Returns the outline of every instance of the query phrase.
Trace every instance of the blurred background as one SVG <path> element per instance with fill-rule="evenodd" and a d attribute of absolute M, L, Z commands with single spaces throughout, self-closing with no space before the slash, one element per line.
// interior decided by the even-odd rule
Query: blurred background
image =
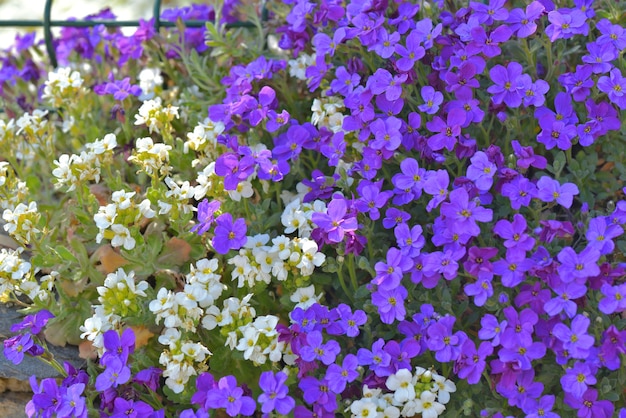
<path fill-rule="evenodd" d="M 152 17 L 154 1 L 152 0 L 54 0 L 52 4 L 51 20 L 61 20 L 73 17 L 80 19 L 87 15 L 96 13 L 105 8 L 109 7 L 119 20 L 137 20 L 141 18 L 146 19 Z M 0 0 L 0 20 L 14 20 L 18 19 L 35 20 L 43 20 L 45 0 Z M 0 27 L 0 49 L 5 49 L 11 46 L 17 33 L 25 33 L 34 30 L 35 28 Z M 162 0 L 161 10 L 171 7 L 192 4 L 190 0 Z M 136 28 L 124 28 L 125 32 L 133 33 Z M 59 28 L 53 28 L 53 34 L 58 33 Z M 41 27 L 37 32 L 42 33 Z M 203 3 L 199 0 L 195 3 Z"/>

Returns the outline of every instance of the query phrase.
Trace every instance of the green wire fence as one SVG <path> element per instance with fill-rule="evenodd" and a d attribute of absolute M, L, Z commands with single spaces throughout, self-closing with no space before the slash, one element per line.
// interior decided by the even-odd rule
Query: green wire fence
<path fill-rule="evenodd" d="M 52 27 L 94 27 L 98 25 L 103 25 L 106 27 L 139 27 L 140 21 L 104 20 L 52 20 L 51 16 L 53 0 L 46 0 L 44 11 L 43 20 L 0 20 L 0 27 L 43 27 L 44 37 L 46 49 L 52 66 L 56 68 L 58 63 L 56 57 L 56 53 L 53 40 Z M 176 22 L 167 21 L 161 20 L 161 6 L 162 0 L 154 0 L 153 11 L 154 27 L 157 32 L 163 27 L 176 27 Z M 186 27 L 195 28 L 205 27 L 206 21 L 203 20 L 186 20 L 184 23 Z M 230 28 L 237 27 L 254 27 L 253 22 L 235 22 L 225 25 Z M 267 20 L 267 9 L 263 5 L 262 14 L 262 20 Z"/>

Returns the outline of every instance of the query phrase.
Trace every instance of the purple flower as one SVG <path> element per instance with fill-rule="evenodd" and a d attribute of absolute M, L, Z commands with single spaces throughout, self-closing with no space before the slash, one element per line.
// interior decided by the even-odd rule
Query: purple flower
<path fill-rule="evenodd" d="M 378 95 L 384 93 L 387 100 L 392 101 L 397 100 L 402 95 L 402 85 L 406 80 L 408 76 L 405 74 L 393 76 L 390 72 L 384 69 L 379 69 L 368 79 L 366 87 L 370 89 L 373 94 Z"/>
<path fill-rule="evenodd" d="M 392 247 L 387 252 L 387 263 L 379 262 L 375 264 L 376 276 L 371 282 L 375 284 L 381 289 L 389 290 L 398 286 L 402 279 L 403 274 L 411 269 L 414 264 L 412 260 L 403 256 L 401 251 Z"/>
<path fill-rule="evenodd" d="M 462 126 L 465 122 L 466 116 L 464 109 L 451 109 L 445 121 L 437 115 L 432 121 L 427 122 L 426 126 L 429 131 L 436 134 L 427 139 L 428 145 L 433 151 L 438 151 L 444 148 L 450 151 L 452 151 L 461 133 Z"/>
<path fill-rule="evenodd" d="M 27 333 L 23 335 L 18 335 L 7 339 L 3 341 L 4 349 L 4 353 L 5 357 L 16 365 L 20 364 L 23 360 L 24 354 L 30 350 L 34 345 L 33 339 L 31 334 Z"/>
<path fill-rule="evenodd" d="M 507 20 L 509 13 L 506 7 L 506 0 L 490 0 L 488 4 L 471 1 L 469 5 L 472 12 L 470 19 L 476 20 L 479 24 L 484 24 L 488 26 L 492 25 L 496 21 L 503 21 Z"/>
<path fill-rule="evenodd" d="M 383 220 L 383 227 L 387 229 L 391 229 L 395 227 L 400 224 L 405 223 L 409 221 L 411 217 L 408 213 L 393 207 L 387 209 L 385 216 Z"/>
<path fill-rule="evenodd" d="M 421 89 L 421 96 L 424 101 L 424 104 L 418 106 L 419 110 L 427 114 L 435 114 L 438 110 L 443 101 L 443 95 L 441 92 L 437 91 L 431 86 L 423 86 Z"/>
<path fill-rule="evenodd" d="M 573 138 L 575 138 L 577 134 L 576 126 L 567 124 L 561 120 L 558 120 L 554 115 L 546 115 L 539 120 L 539 124 L 542 130 L 537 136 L 537 141 L 545 145 L 546 149 L 550 150 L 556 146 L 563 151 L 571 148 Z"/>
<path fill-rule="evenodd" d="M 588 385 L 592 385 L 596 384 L 597 380 L 595 376 L 595 369 L 586 363 L 577 361 L 572 368 L 568 368 L 565 375 L 561 377 L 560 381 L 563 389 L 567 393 L 569 393 L 576 397 L 581 398 L 588 388 Z"/>
<path fill-rule="evenodd" d="M 264 391 L 258 398 L 258 402 L 262 405 L 261 410 L 265 415 L 275 410 L 280 414 L 285 415 L 289 414 L 295 406 L 295 400 L 290 396 L 288 396 L 288 388 L 285 384 L 288 377 L 285 373 L 281 372 L 274 373 L 270 371 L 267 371 L 262 373 L 259 379 L 259 387 Z"/>
<path fill-rule="evenodd" d="M 552 42 L 558 39 L 568 39 L 572 37 L 576 34 L 581 34 L 586 36 L 588 33 L 588 25 L 586 21 L 587 17 L 582 11 L 575 9 L 568 9 L 562 8 L 562 9 L 550 11 L 548 14 L 548 19 L 550 23 L 545 30 L 546 34 Z"/>
<path fill-rule="evenodd" d="M 577 311 L 577 304 L 573 301 L 586 295 L 587 287 L 574 281 L 567 283 L 562 282 L 555 286 L 554 287 L 554 291 L 557 295 L 557 296 L 545 302 L 543 308 L 548 315 L 555 316 L 564 311 L 566 315 L 570 318 L 574 317 Z"/>
<path fill-rule="evenodd" d="M 359 364 L 357 356 L 348 353 L 345 357 L 341 366 L 334 364 L 329 365 L 324 379 L 329 382 L 329 387 L 334 393 L 341 394 L 345 389 L 347 384 L 359 377 L 359 373 L 357 369 Z"/>
<path fill-rule="evenodd" d="M 565 87 L 567 93 L 571 95 L 574 100 L 579 102 L 585 100 L 590 95 L 591 89 L 595 84 L 594 80 L 591 77 L 594 67 L 590 65 L 578 65 L 573 73 L 563 73 L 558 79 L 561 84 Z"/>
<path fill-rule="evenodd" d="M 216 252 L 220 254 L 227 254 L 232 249 L 240 249 L 247 241 L 247 228 L 244 218 L 239 218 L 234 223 L 231 213 L 222 213 L 216 220 L 215 234 L 212 241 L 212 244 Z"/>
<path fill-rule="evenodd" d="M 467 337 L 464 332 L 460 331 L 453 334 L 453 328 L 456 318 L 452 316 L 446 316 L 441 318 L 434 324 L 429 327 L 427 331 L 428 338 L 427 343 L 428 349 L 435 352 L 435 357 L 437 361 L 444 362 L 453 361 L 457 359 L 461 352 L 461 348 Z"/>
<path fill-rule="evenodd" d="M 626 32 L 622 26 L 618 24 L 613 24 L 610 20 L 605 18 L 600 20 L 596 25 L 596 29 L 599 30 L 602 35 L 597 38 L 596 42 L 601 45 L 604 44 L 612 44 L 616 49 L 620 51 L 626 48 Z"/>
<path fill-rule="evenodd" d="M 585 279 L 589 277 L 597 276 L 601 272 L 597 263 L 600 257 L 600 252 L 594 248 L 588 246 L 578 254 L 570 247 L 563 248 L 559 253 L 557 257 L 560 263 L 558 270 L 561 280 L 565 282 L 570 282 L 579 279 Z"/>
<path fill-rule="evenodd" d="M 514 153 L 517 158 L 517 167 L 527 169 L 531 166 L 535 167 L 539 169 L 543 169 L 547 166 L 547 161 L 545 157 L 539 155 L 535 155 L 532 146 L 523 147 L 517 140 L 513 140 L 511 143 Z"/>
<path fill-rule="evenodd" d="M 386 59 L 390 58 L 394 53 L 396 45 L 399 42 L 401 33 L 397 32 L 393 32 L 390 35 L 384 27 L 380 27 L 378 31 L 377 36 L 377 43 L 370 47 L 370 51 L 373 46 L 373 49 L 381 58 Z"/>
<path fill-rule="evenodd" d="M 128 97 L 129 95 L 140 96 L 142 92 L 141 87 L 137 85 L 130 85 L 130 79 L 131 78 L 127 77 L 122 80 L 113 80 L 109 82 L 104 86 L 103 91 L 104 94 L 109 94 L 113 95 L 114 99 L 121 101 Z"/>
<path fill-rule="evenodd" d="M 127 400 L 121 397 L 116 397 L 114 403 L 114 407 L 113 412 L 110 416 L 110 418 L 137 418 L 150 417 L 150 414 L 154 412 L 153 408 L 148 404 L 142 401 L 136 400 Z"/>
<path fill-rule="evenodd" d="M 401 57 L 396 62 L 396 67 L 403 72 L 409 72 L 414 66 L 415 62 L 425 56 L 425 49 L 420 45 L 422 38 L 422 34 L 416 30 L 412 30 L 406 38 L 406 47 L 399 44 L 395 45 L 395 52 Z"/>
<path fill-rule="evenodd" d="M 311 376 L 307 376 L 299 382 L 298 386 L 303 392 L 303 398 L 307 403 L 321 406 L 325 412 L 334 412 L 337 408 L 336 394 L 330 389 L 330 383 L 327 379 L 319 380 Z M 296 417 L 299 416 L 296 411 Z"/>
<path fill-rule="evenodd" d="M 474 304 L 479 307 L 484 305 L 489 297 L 493 295 L 492 279 L 493 275 L 492 273 L 480 272 L 477 281 L 473 283 L 467 283 L 464 287 L 464 291 L 466 295 L 470 296 L 474 296 Z"/>
<path fill-rule="evenodd" d="M 243 389 L 237 386 L 237 382 L 234 376 L 229 375 L 221 378 L 218 382 L 216 387 L 208 391 L 206 399 L 206 407 L 214 409 L 224 408 L 229 416 L 234 417 L 238 415 L 252 416 L 256 408 L 256 404 L 253 398 L 244 395 Z"/>
<path fill-rule="evenodd" d="M 486 90 L 493 95 L 492 99 L 495 104 L 500 104 L 504 102 L 507 106 L 514 108 L 519 107 L 522 102 L 522 95 L 520 91 L 521 85 L 521 77 L 523 69 L 520 63 L 513 61 L 505 67 L 501 65 L 494 66 L 489 72 L 490 78 L 495 83 Z"/>
<path fill-rule="evenodd" d="M 564 183 L 562 186 L 558 181 L 546 176 L 542 176 L 537 183 L 538 190 L 537 197 L 544 202 L 551 202 L 555 201 L 564 207 L 569 209 L 572 204 L 574 195 L 579 195 L 579 188 L 574 183 Z"/>
<path fill-rule="evenodd" d="M 116 330 L 112 330 L 106 331 L 103 335 L 103 339 L 105 351 L 100 360 L 100 365 L 105 365 L 110 357 L 118 357 L 126 365 L 130 353 L 134 352 L 135 346 L 135 336 L 132 328 L 126 328 L 120 336 Z"/>
<path fill-rule="evenodd" d="M 413 258 L 419 255 L 425 244 L 425 239 L 423 235 L 423 231 L 421 225 L 415 225 L 409 229 L 408 225 L 403 223 L 398 225 L 394 229 L 394 234 L 397 240 L 398 246 L 402 255 L 405 257 Z"/>
<path fill-rule="evenodd" d="M 482 340 L 492 340 L 491 343 L 493 347 L 497 347 L 500 343 L 501 335 L 506 328 L 508 323 L 506 319 L 499 323 L 498 320 L 494 315 L 490 314 L 485 314 L 481 319 L 481 328 L 478 333 L 478 337 Z"/>
<path fill-rule="evenodd" d="M 590 319 L 582 315 L 576 315 L 571 322 L 571 329 L 561 323 L 557 323 L 552 330 L 552 334 L 563 343 L 563 348 L 569 352 L 569 354 L 572 358 L 583 359 L 587 357 L 591 348 L 594 344 L 594 337 L 587 334 L 587 330 L 590 324 Z"/>
<path fill-rule="evenodd" d="M 603 76 L 598 79 L 597 86 L 600 91 L 606 93 L 610 101 L 614 103 L 622 110 L 626 109 L 626 78 L 623 77 L 618 67 L 610 71 L 609 76 Z"/>
<path fill-rule="evenodd" d="M 198 204 L 198 213 L 197 217 L 199 223 L 192 227 L 190 232 L 194 232 L 199 235 L 203 235 L 205 233 L 211 228 L 215 221 L 215 215 L 220 208 L 222 202 L 215 200 L 209 202 L 208 199 L 204 199 L 203 201 Z"/>
<path fill-rule="evenodd" d="M 402 124 L 400 119 L 393 117 L 386 117 L 388 118 L 374 120 L 370 125 L 370 130 L 374 136 L 374 140 L 370 142 L 369 146 L 374 150 L 384 149 L 388 151 L 394 151 L 401 145 L 402 137 L 400 131 Z"/>
<path fill-rule="evenodd" d="M 493 229 L 494 233 L 505 240 L 504 245 L 509 251 L 516 251 L 524 254 L 534 248 L 535 239 L 526 234 L 527 225 L 526 220 L 521 214 L 515 214 L 513 218 L 513 222 L 503 219 L 496 223 Z"/>
<path fill-rule="evenodd" d="M 511 306 L 504 308 L 503 312 L 507 320 L 507 326 L 502 335 L 501 340 L 504 347 L 508 348 L 512 348 L 519 344 L 524 347 L 528 347 L 533 343 L 532 339 L 534 326 L 538 321 L 538 315 L 530 309 L 524 309 L 519 313 Z"/>
<path fill-rule="evenodd" d="M 481 230 L 475 222 L 488 222 L 492 220 L 493 213 L 491 209 L 486 209 L 476 204 L 474 200 L 469 200 L 469 195 L 465 188 L 458 188 L 449 193 L 449 198 L 450 202 L 444 202 L 441 206 L 441 214 L 446 217 L 446 222 L 451 228 L 465 232 L 472 236 L 478 236 Z"/>
<path fill-rule="evenodd" d="M 325 365 L 329 365 L 334 362 L 337 355 L 341 349 L 337 341 L 331 340 L 324 344 L 321 332 L 317 331 L 311 331 L 306 338 L 307 344 L 300 348 L 300 356 L 304 361 L 311 362 L 317 360 L 322 361 Z"/>
<path fill-rule="evenodd" d="M 493 272 L 497 275 L 500 275 L 502 283 L 505 287 L 513 288 L 525 280 L 526 272 L 532 268 L 534 264 L 532 260 L 527 258 L 523 252 L 507 250 L 505 257 L 505 259 L 497 260 L 494 264 Z"/>
<path fill-rule="evenodd" d="M 345 304 L 339 304 L 337 311 L 339 315 L 338 324 L 346 335 L 351 338 L 358 336 L 360 332 L 359 327 L 363 325 L 367 322 L 367 316 L 363 310 L 357 310 L 353 312 L 349 306 Z"/>
<path fill-rule="evenodd" d="M 595 74 L 603 74 L 609 72 L 613 67 L 612 61 L 616 59 L 618 55 L 618 52 L 612 44 L 600 44 L 596 42 L 589 42 L 587 47 L 589 54 L 582 57 L 582 61 L 589 65 Z"/>
<path fill-rule="evenodd" d="M 224 186 L 225 190 L 235 190 L 237 187 L 240 181 L 247 179 L 254 172 L 254 159 L 251 157 L 244 157 L 240 160 L 238 155 L 234 153 L 224 153 L 217 158 L 215 165 L 215 173 L 220 176 L 224 176 Z"/>
<path fill-rule="evenodd" d="M 625 232 L 621 226 L 611 223 L 608 217 L 597 217 L 589 220 L 589 224 L 585 235 L 588 241 L 588 246 L 597 249 L 602 256 L 613 252 L 615 245 L 612 240 L 612 239 L 621 235 Z"/>
<path fill-rule="evenodd" d="M 129 381 L 131 376 L 130 368 L 117 356 L 110 356 L 104 365 L 106 369 L 96 378 L 95 387 L 100 393 L 112 387 L 114 388 Z"/>
<path fill-rule="evenodd" d="M 347 201 L 343 198 L 335 198 L 328 204 L 326 213 L 315 212 L 312 216 L 312 221 L 328 235 L 328 240 L 333 243 L 342 242 L 346 232 L 357 231 L 358 225 L 356 217 L 348 215 L 346 218 L 347 210 Z"/>
<path fill-rule="evenodd" d="M 340 94 L 344 96 L 344 97 L 351 93 L 355 87 L 359 84 L 360 78 L 359 74 L 353 73 L 349 73 L 344 66 L 339 66 L 335 71 L 335 79 L 331 81 L 330 85 L 332 92 Z"/>
<path fill-rule="evenodd" d="M 31 334 L 36 335 L 40 333 L 50 319 L 54 318 L 54 315 L 49 311 L 44 309 L 39 311 L 33 315 L 26 315 L 22 321 L 17 324 L 13 324 L 10 329 L 13 333 L 19 332 L 26 329 L 29 329 Z"/>
<path fill-rule="evenodd" d="M 85 388 L 85 383 L 76 383 L 66 388 L 61 398 L 61 402 L 57 407 L 57 416 L 63 416 L 81 418 L 88 418 L 85 397 L 81 396 Z"/>
<path fill-rule="evenodd" d="M 426 206 L 427 213 L 431 211 L 447 198 L 448 194 L 449 180 L 449 174 L 447 170 L 440 169 L 430 173 L 427 177 L 424 186 L 424 191 L 433 197 Z"/>
<path fill-rule="evenodd" d="M 626 283 L 619 285 L 612 286 L 606 283 L 604 283 L 601 288 L 601 292 L 603 296 L 598 305 L 600 311 L 608 315 L 626 310 Z"/>
<path fill-rule="evenodd" d="M 470 159 L 471 163 L 467 169 L 467 177 L 474 182 L 477 188 L 481 191 L 488 191 L 493 184 L 493 178 L 497 170 L 497 166 L 489 160 L 488 156 L 483 151 L 477 151 Z"/>
<path fill-rule="evenodd" d="M 525 418 L 561 418 L 557 413 L 551 411 L 554 405 L 555 399 L 555 395 L 545 395 L 537 400 L 535 399 L 530 399 L 521 406 L 525 414 L 527 414 Z"/>
<path fill-rule="evenodd" d="M 537 26 L 536 22 L 541 16 L 544 13 L 545 9 L 544 5 L 539 1 L 533 1 L 526 7 L 525 11 L 520 8 L 517 8 L 510 11 L 508 19 L 506 21 L 509 25 L 510 29 L 515 32 L 518 38 L 525 38 L 535 33 Z"/>
<path fill-rule="evenodd" d="M 359 348 L 357 355 L 359 365 L 364 366 L 369 366 L 372 371 L 378 376 L 383 376 L 387 375 L 384 369 L 390 365 L 391 357 L 383 348 L 385 344 L 384 339 L 380 338 L 375 342 L 373 343 L 371 351 L 364 348 Z"/>
<path fill-rule="evenodd" d="M 482 26 L 475 27 L 470 30 L 471 40 L 469 44 L 469 50 L 484 54 L 486 57 L 491 58 L 495 57 L 501 54 L 501 50 L 498 44 L 503 43 L 509 40 L 513 33 L 511 29 L 506 25 L 501 25 L 488 34 Z"/>
<path fill-rule="evenodd" d="M 372 294 L 372 303 L 378 307 L 378 311 L 382 322 L 386 324 L 391 324 L 396 320 L 400 321 L 405 318 L 406 312 L 404 305 L 404 300 L 408 297 L 408 292 L 404 286 L 398 285 L 397 287 L 388 289 L 384 288 L 380 288 Z"/>
<path fill-rule="evenodd" d="M 565 394 L 564 402 L 571 407 L 578 410 L 578 417 L 585 418 L 589 417 L 608 418 L 612 417 L 614 412 L 614 406 L 612 402 L 607 400 L 597 400 L 598 394 L 596 390 L 590 387 L 580 398 L 569 393 Z"/>
<path fill-rule="evenodd" d="M 455 371 L 460 378 L 466 379 L 469 384 L 475 384 L 479 382 L 486 365 L 485 358 L 493 353 L 493 346 L 487 342 L 482 342 L 477 350 L 475 343 L 468 338 L 464 343 L 461 349 L 461 353 L 455 364 Z"/>

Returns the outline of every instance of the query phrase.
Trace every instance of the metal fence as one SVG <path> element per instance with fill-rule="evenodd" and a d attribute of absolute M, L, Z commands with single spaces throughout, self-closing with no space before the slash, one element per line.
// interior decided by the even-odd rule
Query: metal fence
<path fill-rule="evenodd" d="M 103 25 L 106 27 L 139 27 L 140 21 L 116 20 L 52 20 L 51 17 L 53 0 L 46 0 L 43 17 L 43 20 L 0 20 L 0 27 L 42 27 L 44 35 L 46 49 L 52 66 L 57 68 L 56 52 L 54 46 L 52 30 L 53 27 L 94 27 L 98 25 Z M 157 32 L 163 27 L 176 27 L 176 22 L 161 20 L 161 0 L 154 0 L 153 11 L 154 28 Z M 185 27 L 196 28 L 205 27 L 206 21 L 201 20 L 184 20 Z M 250 22 L 235 22 L 225 25 L 228 27 L 254 27 L 254 24 Z M 267 20 L 267 10 L 263 6 L 262 13 L 262 20 Z"/>

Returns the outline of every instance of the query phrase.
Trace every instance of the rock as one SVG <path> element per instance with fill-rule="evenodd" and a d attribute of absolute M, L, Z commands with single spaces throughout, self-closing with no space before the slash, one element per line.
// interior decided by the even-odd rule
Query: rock
<path fill-rule="evenodd" d="M 53 377 L 60 377 L 58 372 L 53 368 L 44 363 L 38 359 L 27 355 L 19 365 L 15 365 L 2 354 L 0 354 L 0 378 L 10 378 L 22 381 L 27 382 L 32 375 L 36 375 L 38 379 Z M 4 304 L 0 304 L 0 340 L 2 341 L 15 334 L 10 331 L 11 325 L 20 321 L 23 316 L 19 313 L 15 307 Z M 78 348 L 73 346 L 61 347 L 49 346 L 50 350 L 54 356 L 62 365 L 64 361 L 68 361 L 76 367 L 80 367 L 85 364 L 84 360 L 80 359 L 78 355 Z"/>

